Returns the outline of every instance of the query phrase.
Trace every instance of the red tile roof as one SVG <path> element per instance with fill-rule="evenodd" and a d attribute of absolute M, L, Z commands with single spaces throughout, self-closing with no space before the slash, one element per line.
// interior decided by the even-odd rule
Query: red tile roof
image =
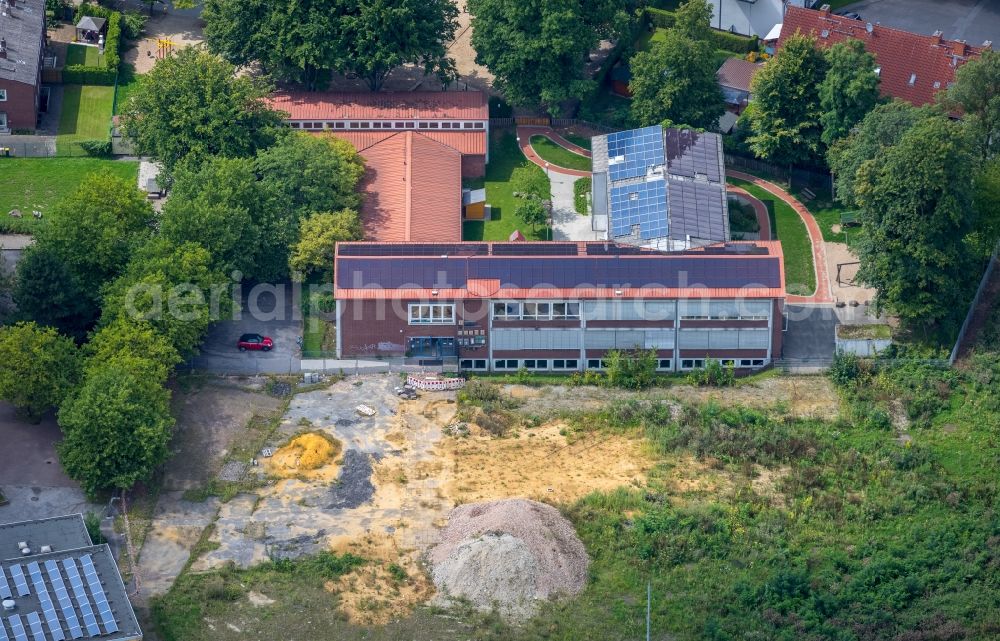
<path fill-rule="evenodd" d="M 377 241 L 400 242 L 439 241 L 449 242 L 461 240 L 462 230 L 462 198 L 461 153 L 418 132 L 403 131 L 391 134 L 360 151 L 366 162 L 366 174 L 362 184 L 366 193 L 362 210 L 366 238 Z"/>
<path fill-rule="evenodd" d="M 420 134 L 455 149 L 464 155 L 486 155 L 486 134 L 485 130 L 446 132 L 421 130 Z M 388 138 L 398 132 L 388 131 L 347 131 L 327 130 L 322 133 L 330 133 L 351 143 L 359 152 Z"/>
<path fill-rule="evenodd" d="M 948 40 L 938 35 L 922 35 L 874 23 L 870 35 L 864 21 L 855 20 L 820 11 L 788 6 L 778 43 L 779 51 L 785 40 L 797 32 L 815 36 L 818 44 L 825 47 L 853 38 L 863 41 L 868 52 L 873 53 L 880 68 L 881 88 L 883 95 L 895 97 L 919 106 L 934 102 L 936 93 L 947 88 L 954 80 L 956 68 L 974 57 L 978 57 L 984 48 L 970 46 L 960 41 Z"/>
<path fill-rule="evenodd" d="M 719 83 L 723 86 L 749 92 L 750 90 L 750 83 L 753 76 L 759 69 L 761 65 L 737 58 L 727 58 L 717 72 Z"/>
<path fill-rule="evenodd" d="M 290 120 L 412 119 L 469 120 L 487 120 L 489 116 L 486 96 L 480 91 L 453 91 L 433 92 L 418 92 L 343 93 L 321 92 L 279 92 L 272 95 L 269 101 L 272 108 L 288 113 Z"/>

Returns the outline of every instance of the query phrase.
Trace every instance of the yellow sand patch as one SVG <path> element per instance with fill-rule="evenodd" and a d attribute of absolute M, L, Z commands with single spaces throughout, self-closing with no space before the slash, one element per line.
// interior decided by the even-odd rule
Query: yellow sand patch
<path fill-rule="evenodd" d="M 641 441 L 620 435 L 595 433 L 570 441 L 559 431 L 565 427 L 559 423 L 551 423 L 535 429 L 523 430 L 514 438 L 497 438 L 473 436 L 445 439 L 439 446 L 444 458 L 454 464 L 454 476 L 444 484 L 445 494 L 459 503 L 523 496 L 553 502 L 570 502 L 595 491 L 609 491 L 622 485 L 643 484 L 653 461 L 647 454 Z"/>
<path fill-rule="evenodd" d="M 324 477 L 336 473 L 334 462 L 341 452 L 342 448 L 340 442 L 320 433 L 311 432 L 298 435 L 287 444 L 276 451 L 273 456 L 266 461 L 267 472 L 281 478 L 291 478 L 305 475 L 311 477 L 322 471 Z"/>

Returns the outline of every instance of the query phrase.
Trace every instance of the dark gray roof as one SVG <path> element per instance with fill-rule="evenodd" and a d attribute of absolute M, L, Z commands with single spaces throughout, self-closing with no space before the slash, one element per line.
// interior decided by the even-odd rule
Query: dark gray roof
<path fill-rule="evenodd" d="M 83 16 L 76 26 L 77 29 L 88 30 L 98 32 L 102 30 L 106 22 L 104 18 L 88 16 Z"/>
<path fill-rule="evenodd" d="M 44 0 L 17 0 L 15 7 L 6 9 L 7 16 L 0 15 L 0 37 L 6 41 L 7 59 L 0 59 L 0 80 L 10 80 L 34 86 L 38 79 L 42 43 L 45 27 L 45 19 Z"/>
<path fill-rule="evenodd" d="M 81 514 L 70 516 L 0 525 L 0 598 L 14 600 L 14 610 L 0 610 L 0 638 L 16 640 L 22 629 L 28 639 L 49 641 L 84 637 L 112 641 L 135 641 L 143 637 L 111 551 L 107 545 L 92 545 Z M 20 545 L 23 541 L 30 548 L 28 555 L 21 552 Z M 40 553 L 43 546 L 51 546 L 51 551 Z"/>

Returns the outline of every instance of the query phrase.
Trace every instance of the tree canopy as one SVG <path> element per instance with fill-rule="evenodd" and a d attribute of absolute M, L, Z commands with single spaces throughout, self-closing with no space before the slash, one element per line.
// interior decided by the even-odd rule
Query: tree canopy
<path fill-rule="evenodd" d="M 826 68 L 826 61 L 822 53 L 816 49 L 814 39 L 797 34 L 785 41 L 779 55 L 768 61 L 755 75 L 751 84 L 753 98 L 742 117 L 750 132 L 747 142 L 756 156 L 769 161 L 790 164 L 815 162 L 822 154 L 821 121 L 822 108 L 820 104 L 819 85 L 823 80 Z"/>
<path fill-rule="evenodd" d="M 80 360 L 77 348 L 71 339 L 61 336 L 51 327 L 41 327 L 34 323 L 20 323 L 0 328 L 0 384 L 0 398 L 9 402 L 30 420 L 37 422 L 48 409 L 58 406 L 77 383 L 80 377 Z"/>
<path fill-rule="evenodd" d="M 561 102 L 573 98 L 581 98 L 592 89 L 594 81 L 584 75 L 584 62 L 589 53 L 603 37 L 613 36 L 623 31 L 628 18 L 620 4 L 609 0 L 469 0 L 468 9 L 472 17 L 472 45 L 476 51 L 476 62 L 487 67 L 495 77 L 494 87 L 515 105 L 545 105 L 550 112 L 557 113 Z"/>
<path fill-rule="evenodd" d="M 896 144 L 905 133 L 918 121 L 933 116 L 933 111 L 928 108 L 918 108 L 898 100 L 877 106 L 867 114 L 854 131 L 847 137 L 836 142 L 830 149 L 827 157 L 828 163 L 835 177 L 836 195 L 838 200 L 849 206 L 856 206 L 855 183 L 858 171 L 865 162 L 872 160 L 886 149 Z"/>
<path fill-rule="evenodd" d="M 969 139 L 961 125 L 941 116 L 918 121 L 902 135 L 898 143 L 881 151 L 858 170 L 855 192 L 861 207 L 860 220 L 863 228 L 856 247 L 860 262 L 858 280 L 876 289 L 875 305 L 896 314 L 907 325 L 930 331 L 944 326 L 964 312 L 970 282 L 976 278 L 976 259 L 969 250 L 966 240 L 975 225 L 972 201 L 973 156 Z"/>
<path fill-rule="evenodd" d="M 637 53 L 630 61 L 632 76 L 629 87 L 633 95 L 632 108 L 633 118 L 639 126 L 647 126 L 665 121 L 682 122 L 694 128 L 714 128 L 725 109 L 724 100 L 717 78 L 712 46 L 705 40 L 693 40 L 676 27 L 669 30 L 664 40 L 655 43 L 649 51 Z"/>
<path fill-rule="evenodd" d="M 81 484 L 82 489 L 93 499 L 101 490 L 130 488 L 137 482 L 149 479 L 156 468 L 166 459 L 173 423 L 169 410 L 170 392 L 144 369 L 122 366 L 118 362 L 94 368 L 78 390 L 69 397 L 59 410 L 58 420 L 65 437 L 58 447 L 60 459 L 67 473 Z"/>
<path fill-rule="evenodd" d="M 363 230 L 360 218 L 356 210 L 344 209 L 336 212 L 320 212 L 312 214 L 301 222 L 298 242 L 294 245 L 289 262 L 290 270 L 307 274 L 318 273 L 332 273 L 334 248 L 337 242 L 359 240 L 363 237 Z"/>
<path fill-rule="evenodd" d="M 954 84 L 948 89 L 945 102 L 951 107 L 960 109 L 964 115 L 964 120 L 975 132 L 979 153 L 984 157 L 994 157 L 1000 149 L 1000 52 L 989 50 L 958 68 Z"/>
<path fill-rule="evenodd" d="M 97 319 L 99 312 L 96 292 L 86 289 L 76 274 L 53 249 L 36 243 L 25 249 L 16 267 L 16 276 L 12 290 L 12 297 L 17 309 L 17 317 L 34 321 L 41 325 L 54 327 L 61 333 L 82 341 L 88 330 Z"/>
<path fill-rule="evenodd" d="M 262 79 L 247 75 L 236 76 L 233 65 L 198 47 L 188 47 L 158 61 L 151 71 L 140 76 L 137 88 L 125 102 L 121 116 L 121 126 L 124 134 L 135 146 L 138 153 L 150 156 L 161 162 L 168 174 L 183 158 L 196 165 L 211 156 L 238 157 L 253 156 L 259 149 L 269 146 L 283 130 L 281 113 L 271 110 L 264 99 L 270 93 L 270 85 Z"/>
<path fill-rule="evenodd" d="M 825 50 L 827 69 L 825 76 L 819 87 L 819 93 L 821 109 L 822 140 L 827 146 L 848 135 L 853 127 L 876 105 L 879 99 L 879 77 L 875 72 L 876 64 L 874 56 L 866 51 L 862 42 L 854 38 Z"/>
<path fill-rule="evenodd" d="M 427 74 L 437 74 L 445 83 L 455 78 L 454 62 L 447 54 L 447 45 L 453 40 L 457 27 L 458 8 L 451 0 L 404 0 L 393 2 L 382 0 L 359 0 L 349 3 L 338 0 L 303 0 L 299 2 L 276 3 L 257 0 L 206 0 L 202 16 L 205 23 L 205 35 L 209 48 L 236 65 L 257 63 L 279 79 L 304 85 L 309 90 L 323 89 L 328 83 L 332 72 L 354 73 L 363 78 L 373 91 L 379 90 L 388 74 L 394 69 L 407 64 L 420 65 Z"/>

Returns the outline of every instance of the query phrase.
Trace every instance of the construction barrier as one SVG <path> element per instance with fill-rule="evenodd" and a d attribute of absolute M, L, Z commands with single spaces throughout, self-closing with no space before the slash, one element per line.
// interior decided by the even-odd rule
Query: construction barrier
<path fill-rule="evenodd" d="M 457 390 L 463 388 L 466 380 L 462 378 L 447 378 L 431 375 L 411 374 L 407 376 L 407 385 L 425 391 L 438 391 Z"/>

